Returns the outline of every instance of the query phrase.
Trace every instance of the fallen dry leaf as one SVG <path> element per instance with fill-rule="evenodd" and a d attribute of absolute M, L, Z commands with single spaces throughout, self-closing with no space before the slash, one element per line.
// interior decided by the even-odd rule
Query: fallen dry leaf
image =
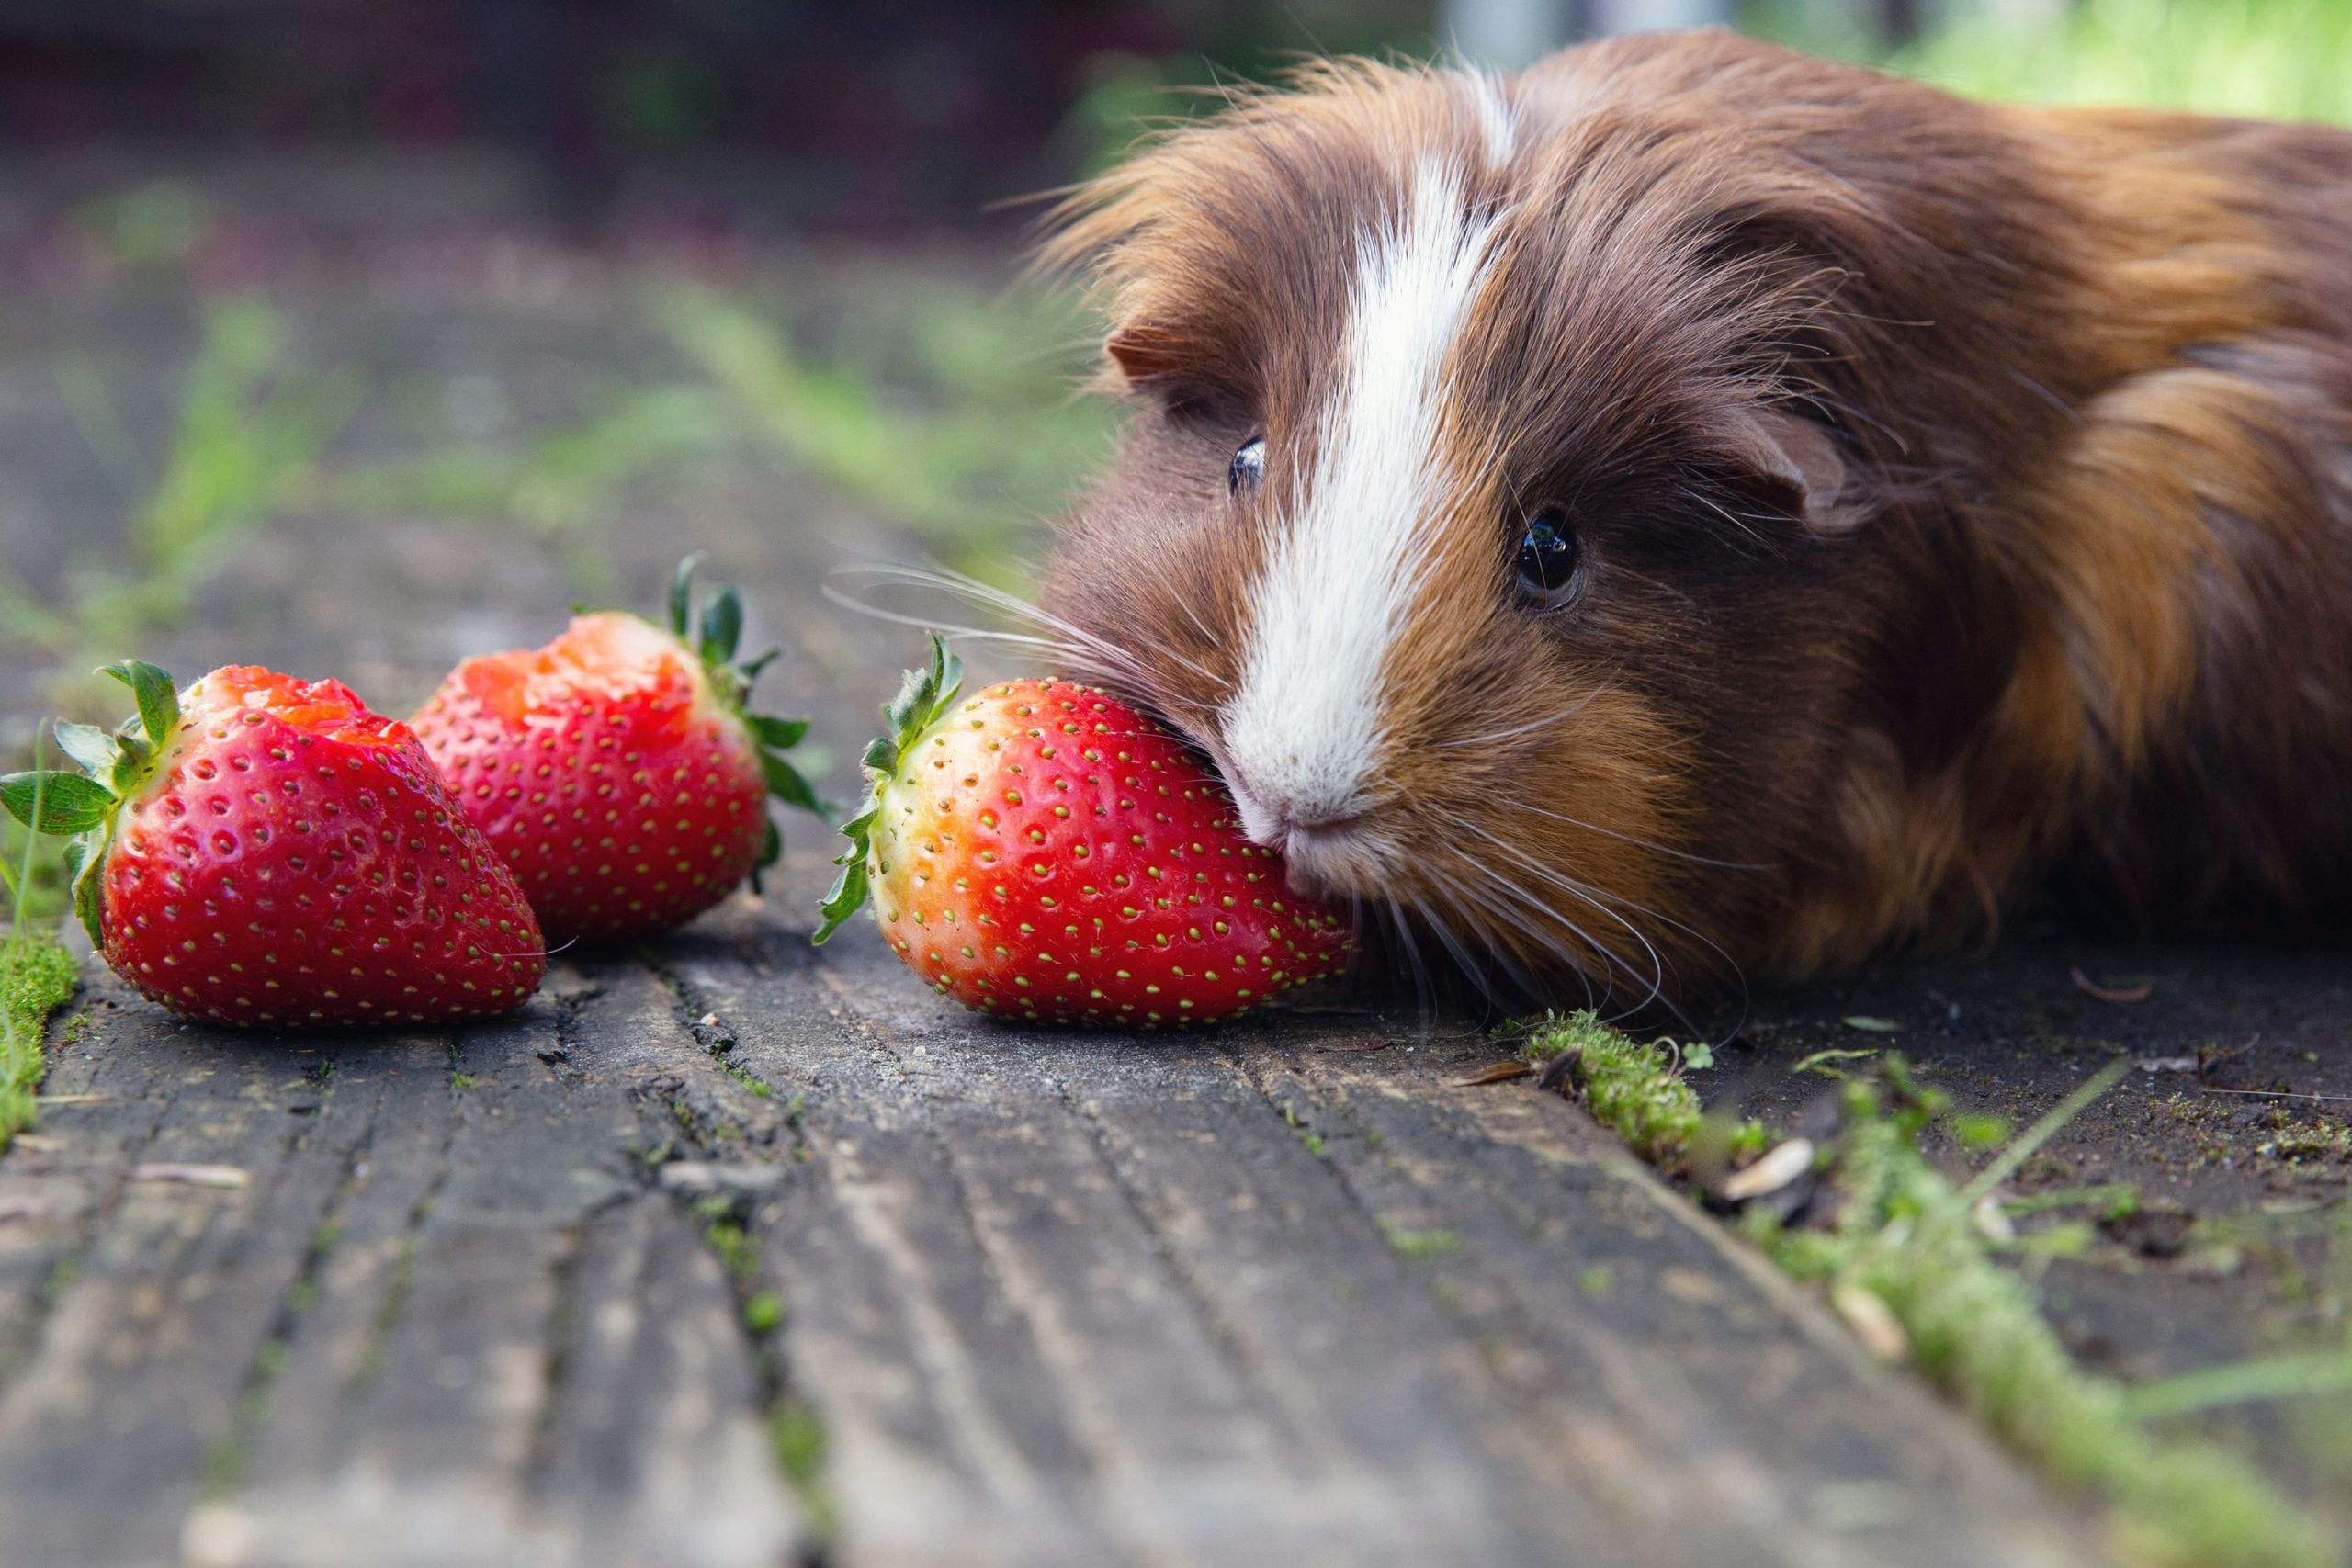
<path fill-rule="evenodd" d="M 1475 1087 L 1508 1081 L 1532 1075 L 1534 1069 L 1524 1062 L 1504 1061 L 1491 1064 L 1470 1074 L 1450 1080 L 1451 1087 Z"/>
<path fill-rule="evenodd" d="M 2146 1000 L 2153 992 L 2153 982 L 2145 982 L 2125 987 L 2107 987 L 2091 980 L 2079 966 L 2070 967 L 2070 977 L 2076 987 L 2095 999 L 2110 1004 L 2130 1004 Z"/>
<path fill-rule="evenodd" d="M 137 1165 L 131 1168 L 129 1178 L 133 1180 L 175 1182 L 209 1188 L 230 1190 L 244 1188 L 252 1183 L 250 1173 L 235 1166 L 159 1162 Z"/>
<path fill-rule="evenodd" d="M 1746 1201 L 1777 1192 L 1810 1170 L 1816 1152 L 1813 1140 L 1800 1135 L 1785 1140 L 1749 1165 L 1735 1172 L 1724 1181 L 1719 1193 L 1727 1201 Z"/>
<path fill-rule="evenodd" d="M 1890 1306 L 1877 1294 L 1851 1281 L 1841 1281 L 1831 1288 L 1830 1300 L 1833 1306 L 1870 1352 L 1886 1361 L 1900 1361 L 1908 1349 L 1908 1337 Z"/>

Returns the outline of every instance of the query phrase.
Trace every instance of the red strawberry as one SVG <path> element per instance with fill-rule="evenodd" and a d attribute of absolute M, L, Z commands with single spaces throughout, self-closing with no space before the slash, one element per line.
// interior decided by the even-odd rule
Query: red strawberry
<path fill-rule="evenodd" d="M 703 610 L 698 647 L 687 641 L 694 558 L 682 565 L 672 588 L 670 629 L 624 612 L 575 616 L 565 633 L 542 649 L 490 654 L 463 662 L 410 721 L 472 818 L 517 874 L 551 942 L 616 940 L 667 930 L 707 909 L 776 858 L 781 844 L 764 808 L 768 793 L 822 814 L 809 785 L 774 750 L 796 744 L 807 721 L 744 713 L 745 694 L 773 653 L 743 665 L 733 663 L 742 614 L 735 590 L 725 590 Z"/>
<path fill-rule="evenodd" d="M 127 982 L 172 1010 L 231 1024 L 420 1022 L 495 1015 L 519 1007 L 537 987 L 544 968 L 539 929 L 514 878 L 469 822 L 408 727 L 374 713 L 337 681 L 305 682 L 253 666 L 224 666 L 177 693 L 165 671 L 129 660 L 106 671 L 132 688 L 140 713 L 111 736 L 89 726 L 58 725 L 60 742 L 89 773 L 18 773 L 0 781 L 0 804 L 43 832 L 82 835 L 68 849 L 76 908 L 106 960 Z"/>
<path fill-rule="evenodd" d="M 889 942 L 918 973 L 967 1006 L 1001 1015 L 1066 1023 L 1158 1024 L 1220 1019 L 1341 966 L 1351 943 L 1344 921 L 1331 910 L 1286 889 L 1279 859 L 1241 837 L 1226 790 L 1170 737 L 1124 704 L 1093 689 L 1051 679 L 1006 682 L 956 705 L 962 666 L 934 637 L 931 668 L 914 672 L 886 712 L 893 734 L 872 744 L 865 761 L 873 789 L 861 814 L 843 828 L 852 840 L 815 940 L 823 942 L 873 893 L 877 921 Z"/>

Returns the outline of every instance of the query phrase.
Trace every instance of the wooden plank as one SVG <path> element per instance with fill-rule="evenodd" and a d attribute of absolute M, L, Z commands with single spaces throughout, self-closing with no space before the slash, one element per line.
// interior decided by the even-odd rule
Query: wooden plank
<path fill-rule="evenodd" d="M 614 1004 L 592 980 L 501 1025 L 469 1032 L 441 1064 L 418 1122 L 444 1126 L 442 1151 L 426 1160 L 414 1146 L 363 1219 L 368 1246 L 354 1269 L 320 1268 L 318 1303 L 295 1320 L 243 1484 L 189 1522 L 190 1560 L 220 1564 L 623 1562 L 660 1560 L 712 1568 L 777 1562 L 802 1535 L 801 1517 L 767 1454 L 760 1381 L 724 1278 L 678 1201 L 653 1191 L 640 1155 L 654 1144 L 673 1078 L 708 1064 L 651 976 L 630 969 L 613 976 Z"/>
<path fill-rule="evenodd" d="M 853 1218 L 824 1234 L 762 1230 L 776 1267 L 795 1280 L 786 1362 L 833 1423 L 843 1563 L 914 1562 L 976 1529 L 1031 1530 L 1039 1487 L 1069 1519 L 1097 1522 L 1125 1561 L 1790 1562 L 2081 1562 L 2092 1557 L 2039 1490 L 1902 1376 L 1865 1361 L 1815 1309 L 1622 1156 L 1578 1134 L 1580 1112 L 1526 1089 L 1448 1089 L 1445 1078 L 1491 1046 L 1332 1052 L 1385 1021 L 1288 1014 L 1201 1039 L 1025 1034 L 975 1019 L 914 988 L 863 931 L 812 961 L 778 932 L 742 927 L 673 960 L 694 1006 L 712 1009 L 745 1066 L 800 1100 L 814 1186 Z M 824 1292 L 839 1274 L 858 1274 L 872 1332 L 824 1319 Z M 1021 1371 L 1019 1403 L 970 1372 L 993 1356 Z M 934 1502 L 914 1518 L 883 1502 L 911 1491 Z"/>
<path fill-rule="evenodd" d="M 92 1192 L 79 1238 L 67 1243 L 27 1361 L 0 1397 L 0 1517 L 11 1520 L 9 1547 L 23 1562 L 58 1564 L 167 1561 L 209 1465 L 234 1434 L 241 1398 L 284 1300 L 300 1274 L 322 1216 L 364 1142 L 372 1108 L 362 1096 L 328 1109 L 288 1052 L 180 1028 L 150 1010 L 124 1006 L 101 1025 L 118 1048 L 60 1063 L 51 1091 L 104 1094 L 108 1100 L 48 1122 L 45 1135 L 84 1154 L 81 1180 Z M 134 1177 L 171 1166 L 243 1177 L 239 1187 Z M 119 998 L 109 978 L 99 993 Z"/>

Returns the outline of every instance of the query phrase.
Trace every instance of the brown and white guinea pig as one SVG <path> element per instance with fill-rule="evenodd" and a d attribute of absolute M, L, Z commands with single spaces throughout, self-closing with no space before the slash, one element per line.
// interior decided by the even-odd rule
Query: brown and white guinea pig
<path fill-rule="evenodd" d="M 1515 76 L 1334 62 L 1162 137 L 1064 206 L 1045 259 L 1091 274 L 1109 312 L 1106 377 L 1134 405 L 1114 463 L 1061 525 L 1042 599 L 1080 661 L 1189 736 L 1221 767 L 1250 837 L 1284 853 L 1294 879 L 1390 918 L 1482 970 L 1568 999 L 1597 985 L 1631 1002 L 1727 975 L 1799 975 L 1908 942 L 1981 933 L 2020 889 L 2070 869 L 2134 911 L 2322 916 L 2352 908 L 2352 133 L 2143 112 L 1996 107 L 1716 32 L 1621 39 L 1566 51 Z"/>

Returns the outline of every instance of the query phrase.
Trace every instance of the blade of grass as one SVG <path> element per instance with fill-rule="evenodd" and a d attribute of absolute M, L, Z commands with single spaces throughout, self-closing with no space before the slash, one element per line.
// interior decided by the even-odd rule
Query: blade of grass
<path fill-rule="evenodd" d="M 2123 1396 L 2126 1412 L 2138 1420 L 2177 1416 L 2234 1404 L 2275 1401 L 2305 1395 L 2352 1391 L 2352 1350 L 2330 1350 L 2255 1359 L 2202 1369 L 2129 1388 Z"/>
<path fill-rule="evenodd" d="M 2131 1067 L 2131 1059 L 2123 1056 L 2110 1063 L 2040 1118 L 1989 1163 L 1959 1193 L 1963 1201 L 1971 1203 L 1987 1195 L 2069 1122 L 2119 1082 Z"/>

